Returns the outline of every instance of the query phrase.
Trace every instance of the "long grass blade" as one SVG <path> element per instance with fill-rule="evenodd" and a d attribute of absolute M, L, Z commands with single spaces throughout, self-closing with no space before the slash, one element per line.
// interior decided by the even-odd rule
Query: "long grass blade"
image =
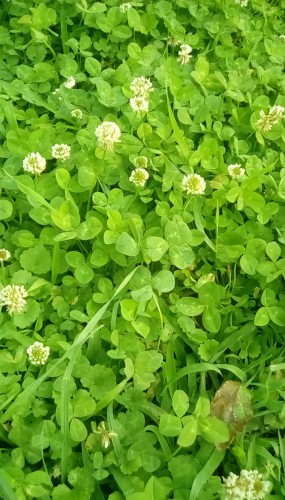
<path fill-rule="evenodd" d="M 166 94 L 167 104 L 167 108 L 170 121 L 175 139 L 180 148 L 181 152 L 182 152 L 184 161 L 188 161 L 189 153 L 189 149 L 182 134 L 181 130 L 180 130 L 174 115 L 169 99 L 168 92 Z"/>
<path fill-rule="evenodd" d="M 210 458 L 207 462 L 203 468 L 198 474 L 195 479 L 193 483 L 189 498 L 189 500 L 196 500 L 208 480 L 220 464 L 225 456 L 225 451 L 219 451 L 215 449 L 212 454 Z"/>
<path fill-rule="evenodd" d="M 0 469 L 0 497 L 4 500 L 17 500 L 17 498 L 10 485 L 9 477 L 7 473 L 2 469 Z"/>

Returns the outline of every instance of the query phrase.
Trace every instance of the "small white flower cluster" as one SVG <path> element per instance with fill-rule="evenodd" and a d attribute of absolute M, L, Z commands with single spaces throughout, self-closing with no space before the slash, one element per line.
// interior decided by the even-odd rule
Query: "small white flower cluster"
<path fill-rule="evenodd" d="M 270 131 L 273 125 L 278 124 L 284 116 L 285 107 L 279 105 L 275 105 L 273 106 L 272 106 L 267 115 L 262 109 L 260 112 L 260 118 L 256 123 L 256 125 L 260 131 L 266 132 Z"/>
<path fill-rule="evenodd" d="M 70 89 L 72 89 L 76 84 L 76 82 L 73 76 L 70 76 L 64 83 L 65 88 Z"/>
<path fill-rule="evenodd" d="M 246 7 L 248 4 L 248 0 L 235 0 L 235 3 L 240 5 L 242 7 Z"/>
<path fill-rule="evenodd" d="M 11 252 L 6 249 L 2 248 L 1 250 L 0 248 L 0 262 L 3 262 L 9 260 L 11 257 Z"/>
<path fill-rule="evenodd" d="M 170 35 L 167 40 L 167 44 L 172 47 L 175 47 L 182 44 L 182 41 L 176 38 L 172 35 Z"/>
<path fill-rule="evenodd" d="M 190 45 L 186 44 L 181 44 L 180 47 L 180 51 L 179 49 L 177 61 L 182 65 L 184 65 L 188 63 L 192 57 L 191 52 L 192 52 L 192 48 Z"/>
<path fill-rule="evenodd" d="M 150 80 L 142 76 L 141 77 L 137 77 L 131 82 L 130 89 L 134 95 L 130 100 L 130 105 L 133 111 L 138 112 L 147 112 L 149 108 L 149 93 L 153 91 L 153 86 Z"/>
<path fill-rule="evenodd" d="M 145 97 L 137 96 L 130 99 L 130 105 L 133 111 L 136 112 L 148 112 L 149 108 L 149 102 Z"/>
<path fill-rule="evenodd" d="M 95 133 L 96 137 L 97 137 L 101 147 L 106 150 L 113 150 L 114 146 L 114 144 L 120 142 L 121 132 L 120 128 L 115 122 L 111 122 L 105 121 L 100 125 L 96 128 Z"/>
<path fill-rule="evenodd" d="M 266 497 L 269 493 L 271 489 L 271 483 L 268 481 L 264 481 L 261 474 L 256 470 L 242 470 L 239 476 L 231 472 L 227 478 L 228 479 L 223 478 L 224 483 L 223 486 L 225 494 L 225 500 L 261 500 Z"/>
<path fill-rule="evenodd" d="M 6 306 L 7 310 L 10 315 L 14 313 L 21 313 L 23 312 L 27 302 L 25 298 L 29 295 L 23 285 L 19 285 L 11 284 L 13 285 L 8 285 L 3 288 L 0 293 L 0 302 Z"/>
<path fill-rule="evenodd" d="M 136 187 L 144 187 L 144 186 L 146 182 L 149 177 L 149 174 L 145 168 L 135 168 L 131 173 L 130 178 L 129 176 L 129 181 L 133 183 Z"/>
<path fill-rule="evenodd" d="M 121 9 L 119 10 L 123 13 L 125 13 L 132 7 L 131 3 L 127 2 L 128 3 L 122 3 L 119 8 Z"/>
<path fill-rule="evenodd" d="M 44 365 L 46 362 L 48 358 L 50 353 L 50 348 L 47 346 L 43 346 L 45 345 L 41 342 L 36 341 L 27 349 L 27 353 L 30 363 L 34 365 Z"/>
<path fill-rule="evenodd" d="M 142 168 L 146 169 L 148 165 L 148 158 L 145 156 L 137 156 L 133 161 L 135 167 L 138 168 Z"/>
<path fill-rule="evenodd" d="M 25 157 L 23 161 L 23 169 L 28 172 L 37 175 L 39 175 L 45 170 L 46 166 L 46 159 L 38 152 L 32 152 Z"/>
<path fill-rule="evenodd" d="M 56 144 L 52 146 L 52 157 L 56 159 L 61 159 L 59 160 L 65 161 L 70 158 L 71 149 L 69 145 L 65 144 Z"/>
<path fill-rule="evenodd" d="M 81 109 L 78 108 L 76 109 L 71 110 L 70 115 L 71 113 L 71 117 L 77 120 L 81 120 L 83 116 L 83 114 L 81 110 Z"/>
<path fill-rule="evenodd" d="M 242 165 L 238 164 L 230 164 L 228 167 L 228 174 L 234 179 L 238 180 L 244 175 L 245 171 L 245 169 L 240 166 Z"/>
<path fill-rule="evenodd" d="M 195 195 L 204 194 L 206 187 L 206 183 L 203 177 L 197 174 L 187 174 L 189 175 L 185 175 L 182 181 L 182 189 L 186 191 L 188 193 L 186 194 L 191 194 Z"/>
<path fill-rule="evenodd" d="M 112 439 L 113 438 L 117 437 L 117 433 L 113 431 L 111 431 L 106 427 L 106 423 L 103 421 L 98 424 L 97 430 L 94 431 L 94 433 L 100 435 L 103 448 L 108 448 Z"/>
<path fill-rule="evenodd" d="M 283 34 L 279 36 L 280 39 L 285 42 L 285 35 Z"/>

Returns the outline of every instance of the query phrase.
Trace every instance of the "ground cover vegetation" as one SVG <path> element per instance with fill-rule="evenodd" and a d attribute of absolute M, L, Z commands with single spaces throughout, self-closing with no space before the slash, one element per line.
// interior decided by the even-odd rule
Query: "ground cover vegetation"
<path fill-rule="evenodd" d="M 284 499 L 285 362 L 284 357 L 285 295 L 285 135 L 284 124 L 285 92 L 285 0 L 146 0 L 121 4 L 116 0 L 3 0 L 0 15 L 0 161 L 0 277 L 0 338 L 0 497 L 4 499 L 83 500 L 195 500 Z"/>

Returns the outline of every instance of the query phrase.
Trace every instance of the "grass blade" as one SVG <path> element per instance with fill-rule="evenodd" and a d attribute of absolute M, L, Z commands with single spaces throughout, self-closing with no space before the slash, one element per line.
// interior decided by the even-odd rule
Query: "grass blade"
<path fill-rule="evenodd" d="M 2 469 L 0 469 L 0 495 L 3 500 L 17 500 L 17 498 L 10 485 L 10 482 L 8 474 Z"/>
<path fill-rule="evenodd" d="M 214 449 L 213 453 L 203 468 L 198 474 L 195 479 L 193 483 L 189 498 L 189 500 L 196 500 L 207 481 L 218 467 L 222 461 L 225 455 L 225 451 L 219 451 L 216 449 Z"/>

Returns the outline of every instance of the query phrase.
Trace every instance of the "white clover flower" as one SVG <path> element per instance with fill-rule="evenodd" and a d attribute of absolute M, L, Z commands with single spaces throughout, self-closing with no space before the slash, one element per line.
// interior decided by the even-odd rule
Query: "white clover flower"
<path fill-rule="evenodd" d="M 280 39 L 285 42 L 285 35 L 283 34 L 279 36 Z"/>
<path fill-rule="evenodd" d="M 167 40 L 167 44 L 172 47 L 175 47 L 182 44 L 182 41 L 176 38 L 172 35 L 170 35 Z"/>
<path fill-rule="evenodd" d="M 71 147 L 69 145 L 65 144 L 56 144 L 52 146 L 52 157 L 56 159 L 60 159 L 63 161 L 65 161 L 70 158 L 71 151 Z"/>
<path fill-rule="evenodd" d="M 151 81 L 147 78 L 143 76 L 139 76 L 141 77 L 135 77 L 131 83 L 130 88 L 134 95 L 135 96 L 147 98 L 150 92 L 154 91 Z"/>
<path fill-rule="evenodd" d="M 187 64 L 190 60 L 192 56 L 193 55 L 190 55 L 192 51 L 192 47 L 190 45 L 186 44 L 181 44 L 180 47 L 180 49 L 178 53 L 179 57 L 177 59 L 178 63 L 179 61 L 181 65 L 183 65 Z"/>
<path fill-rule="evenodd" d="M 235 3 L 240 5 L 242 7 L 246 7 L 248 4 L 248 0 L 235 0 Z"/>
<path fill-rule="evenodd" d="M 130 99 L 130 105 L 133 111 L 136 112 L 148 112 L 149 108 L 149 103 L 148 101 L 145 97 L 137 96 Z"/>
<path fill-rule="evenodd" d="M 95 133 L 96 137 L 97 137 L 101 147 L 104 149 L 108 150 L 112 150 L 114 146 L 115 143 L 120 142 L 121 131 L 119 126 L 116 123 L 112 122 L 106 122 L 108 121 L 104 122 L 96 128 Z"/>
<path fill-rule="evenodd" d="M 148 158 L 145 156 L 137 156 L 133 161 L 135 167 L 138 168 L 142 168 L 146 169 L 148 165 Z"/>
<path fill-rule="evenodd" d="M 64 86 L 68 89 L 72 89 L 76 84 L 76 82 L 73 76 L 71 76 L 64 82 Z"/>
<path fill-rule="evenodd" d="M 228 167 L 228 174 L 233 178 L 238 180 L 239 179 L 244 175 L 245 171 L 245 169 L 240 166 L 242 165 L 238 164 L 230 164 Z"/>
<path fill-rule="evenodd" d="M 275 105 L 273 106 L 272 106 L 267 115 L 262 109 L 260 112 L 260 117 L 258 121 L 256 123 L 257 128 L 262 131 L 266 132 L 271 130 L 272 126 L 273 125 L 278 124 L 284 116 L 285 107 L 279 105 Z"/>
<path fill-rule="evenodd" d="M 81 120 L 83 116 L 83 114 L 81 110 L 82 109 L 72 109 L 70 113 L 72 118 L 75 118 L 77 120 Z"/>
<path fill-rule="evenodd" d="M 52 95 L 59 96 L 59 95 L 61 91 L 61 89 L 60 88 L 56 88 L 52 93 Z"/>
<path fill-rule="evenodd" d="M 28 347 L 27 352 L 28 357 L 31 364 L 36 365 L 44 365 L 46 362 L 48 358 L 50 353 L 50 348 L 47 346 L 43 346 L 45 345 L 41 342 L 35 341 L 33 344 Z"/>
<path fill-rule="evenodd" d="M 23 163 L 23 169 L 28 172 L 37 175 L 39 175 L 45 170 L 46 166 L 46 160 L 41 154 L 37 152 L 34 152 L 29 154 L 24 158 Z"/>
<path fill-rule="evenodd" d="M 123 13 L 126 13 L 132 6 L 130 2 L 129 4 L 128 2 L 126 3 L 122 3 L 119 8 L 121 9 L 119 10 Z"/>
<path fill-rule="evenodd" d="M 189 175 L 185 175 L 182 181 L 182 189 L 186 191 L 188 195 L 189 194 L 193 194 L 196 195 L 203 194 L 206 188 L 206 183 L 204 179 L 204 178 L 197 174 L 187 174 Z"/>
<path fill-rule="evenodd" d="M 261 500 L 266 497 L 269 493 L 271 489 L 271 482 L 262 480 L 262 475 L 256 470 L 242 470 L 239 476 L 231 472 L 227 479 L 223 478 L 224 483 L 223 487 L 225 494 L 225 500 Z"/>
<path fill-rule="evenodd" d="M 9 250 L 2 248 L 4 249 L 0 249 L 0 262 L 3 262 L 9 260 L 11 258 L 11 254 Z"/>
<path fill-rule="evenodd" d="M 136 187 L 144 187 L 144 186 L 146 182 L 149 177 L 149 174 L 146 169 L 142 168 L 136 168 L 136 169 L 132 171 L 130 177 L 129 176 L 129 181 L 133 183 Z"/>
<path fill-rule="evenodd" d="M 24 286 L 20 285 L 11 284 L 13 285 L 8 285 L 3 288 L 0 293 L 0 300 L 7 308 L 7 310 L 10 315 L 14 313 L 21 313 L 23 312 L 27 302 L 25 298 L 28 294 Z"/>
<path fill-rule="evenodd" d="M 106 427 L 106 423 L 103 421 L 99 423 L 96 431 L 93 432 L 101 436 L 101 438 L 102 445 L 105 449 L 108 448 L 112 439 L 112 438 L 117 437 L 117 433 L 113 431 L 111 431 Z"/>
<path fill-rule="evenodd" d="M 257 128 L 262 131 L 267 132 L 271 130 L 272 126 L 272 124 L 270 116 L 265 113 L 264 110 L 261 110 L 260 113 L 260 117 L 258 121 L 256 123 Z"/>

